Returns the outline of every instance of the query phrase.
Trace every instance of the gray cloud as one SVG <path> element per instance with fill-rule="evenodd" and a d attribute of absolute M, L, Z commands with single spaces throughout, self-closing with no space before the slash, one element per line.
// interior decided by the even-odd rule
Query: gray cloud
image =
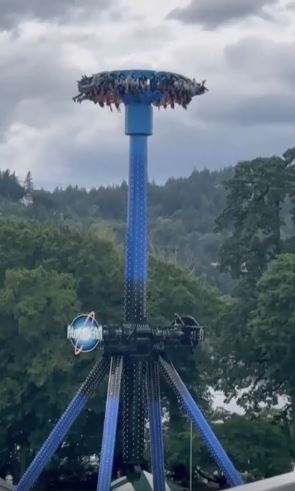
<path fill-rule="evenodd" d="M 231 99 L 228 93 L 223 101 L 215 104 L 212 102 L 205 108 L 198 112 L 197 116 L 201 117 L 203 121 L 216 124 L 217 123 L 235 124 L 239 126 L 263 126 L 265 131 L 265 126 L 285 126 L 295 126 L 295 97 L 293 93 L 282 92 L 276 91 L 261 95 L 251 94 L 240 96 L 237 92 Z"/>
<path fill-rule="evenodd" d="M 292 2 L 287 3 L 285 7 L 287 11 L 288 10 L 293 11 L 295 10 L 295 3 L 294 1 L 290 1 Z"/>
<path fill-rule="evenodd" d="M 295 40 L 288 42 L 275 42 L 269 39 L 258 37 L 247 37 L 234 44 L 227 47 L 224 52 L 225 60 L 231 73 L 240 74 L 242 73 L 245 78 L 247 77 L 252 83 L 259 83 L 264 86 L 266 91 L 275 84 L 280 85 L 288 86 L 293 89 L 295 81 L 295 65 L 293 61 L 295 49 Z"/>
<path fill-rule="evenodd" d="M 253 125 L 262 126 L 279 125 L 295 125 L 295 98 L 294 94 L 295 70 L 293 60 L 295 48 L 295 42 L 277 42 L 256 36 L 242 38 L 239 42 L 227 46 L 223 53 L 223 60 L 222 71 L 218 69 L 210 74 L 209 86 L 211 90 L 206 98 L 201 98 L 193 113 L 195 117 L 212 124 L 223 121 L 229 124 L 236 124 L 243 127 Z"/>
<path fill-rule="evenodd" d="M 245 100 L 241 101 L 240 105 L 236 107 L 233 113 L 229 112 L 229 117 L 233 117 L 236 122 L 249 125 L 295 125 L 295 98 L 294 94 L 289 94 L 277 92 L 275 93 L 252 97 L 249 101 Z"/>
<path fill-rule="evenodd" d="M 213 28 L 231 21 L 242 19 L 252 15 L 261 15 L 263 7 L 265 7 L 276 2 L 278 0 L 192 0 L 186 7 L 174 9 L 167 17 L 180 20 L 184 23 L 196 23 L 204 26 L 207 28 Z"/>
<path fill-rule="evenodd" d="M 15 38 L 11 33 L 0 51 L 0 67 L 2 76 L 0 78 L 0 101 L 2 110 L 0 117 L 0 126 L 8 123 L 21 114 L 21 105 L 27 104 L 27 109 L 26 113 L 29 118 L 36 117 L 40 120 L 40 114 L 38 114 L 42 107 L 42 101 L 47 102 L 46 107 L 46 112 L 43 113 L 43 118 L 48 118 L 51 110 L 58 101 L 59 105 L 64 100 L 70 100 L 70 90 L 74 93 L 76 89 L 74 83 L 77 73 L 70 67 L 65 68 L 64 60 L 62 51 L 59 45 L 59 39 L 45 40 L 39 40 L 39 45 L 37 50 L 32 43 L 28 43 L 22 42 L 22 38 Z M 39 102 L 39 110 L 33 113 L 28 109 L 34 100 Z"/>
<path fill-rule="evenodd" d="M 71 16 L 77 14 L 81 16 L 86 12 L 90 13 L 95 9 L 96 13 L 112 4 L 112 2 L 107 0 L 23 0 L 1 0 L 1 5 L 0 27 L 9 29 L 15 26 L 20 22 L 25 20 L 34 19 L 49 20 L 56 19 L 63 20 L 71 18 Z"/>
<path fill-rule="evenodd" d="M 6 6 L 10 7 L 10 20 L 14 29 L 0 31 L 0 168 L 9 167 L 23 177 L 29 168 L 33 173 L 35 184 L 50 187 L 71 183 L 86 186 L 115 183 L 127 177 L 128 159 L 128 140 L 124 135 L 124 110 L 121 114 L 111 113 L 86 102 L 76 106 L 71 99 L 76 92 L 76 81 L 84 73 L 91 73 L 106 69 L 139 65 L 170 69 L 192 76 L 196 73 L 207 79 L 210 92 L 192 102 L 187 112 L 180 109 L 173 111 L 155 111 L 155 136 L 149 140 L 149 176 L 161 182 L 172 176 L 189 175 L 193 168 L 218 168 L 235 163 L 239 160 L 282 152 L 294 144 L 295 125 L 293 115 L 295 111 L 293 92 L 295 77 L 292 36 L 284 36 L 285 41 L 277 41 L 276 33 L 285 21 L 282 15 L 281 24 L 269 23 L 264 25 L 263 33 L 259 32 L 260 26 L 243 24 L 234 44 L 226 30 L 215 33 L 159 20 L 152 7 L 150 17 L 142 13 L 140 24 L 136 17 L 143 4 L 129 0 L 129 15 L 124 9 L 124 19 L 112 17 L 109 10 L 100 16 L 103 3 L 98 0 L 79 1 L 79 5 L 90 7 L 88 18 L 82 11 L 82 22 L 78 22 L 77 2 L 70 2 L 74 9 L 67 11 L 68 1 L 39 2 L 5 1 Z M 30 23 L 17 23 L 27 18 L 22 14 L 25 8 L 28 15 L 40 18 Z M 251 12 L 258 12 L 264 2 L 249 2 Z M 235 0 L 235 16 L 240 8 L 240 0 Z M 198 0 L 204 16 L 204 0 Z M 224 17 L 215 8 L 220 20 Z M 225 0 L 214 0 L 224 5 Z M 212 0 L 206 0 L 212 7 Z"/>

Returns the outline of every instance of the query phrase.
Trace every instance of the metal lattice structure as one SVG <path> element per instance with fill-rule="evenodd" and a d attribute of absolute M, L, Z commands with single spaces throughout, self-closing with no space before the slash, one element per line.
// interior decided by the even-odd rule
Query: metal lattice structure
<path fill-rule="evenodd" d="M 83 408 L 97 385 L 109 369 L 109 379 L 97 490 L 106 491 L 110 490 L 120 400 L 122 399 L 123 437 L 123 457 L 129 477 L 134 480 L 140 475 L 143 458 L 146 405 L 148 412 L 151 446 L 151 457 L 154 491 L 165 491 L 164 452 L 162 429 L 160 387 L 160 373 L 175 391 L 184 410 L 197 428 L 216 462 L 231 486 L 242 485 L 242 479 L 169 359 L 167 352 L 168 346 L 183 345 L 188 349 L 194 348 L 202 338 L 203 329 L 191 316 L 176 315 L 170 326 L 153 326 L 148 323 L 147 311 L 148 246 L 147 231 L 147 139 L 152 133 L 152 119 L 153 107 L 173 107 L 177 104 L 186 108 L 194 96 L 206 93 L 205 82 L 199 83 L 174 73 L 142 70 L 126 70 L 100 73 L 91 77 L 84 76 L 78 84 L 79 94 L 73 99 L 77 102 L 89 100 L 101 106 L 115 107 L 119 109 L 122 103 L 125 107 L 125 132 L 130 138 L 130 152 L 125 272 L 125 315 L 121 325 L 101 327 L 100 347 L 104 350 L 103 359 L 94 368 L 21 479 L 16 491 L 28 491 L 32 487 L 48 461 Z M 75 345 L 75 349 L 83 350 L 83 346 Z"/>

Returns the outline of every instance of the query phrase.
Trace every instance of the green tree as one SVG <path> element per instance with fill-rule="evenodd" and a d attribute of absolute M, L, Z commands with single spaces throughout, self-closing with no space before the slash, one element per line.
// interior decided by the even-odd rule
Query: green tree
<path fill-rule="evenodd" d="M 268 266 L 287 246 L 283 210 L 286 215 L 286 205 L 294 193 L 294 169 L 293 164 L 295 149 L 290 149 L 281 157 L 273 157 L 269 159 L 259 159 L 239 164 L 235 169 L 234 177 L 226 184 L 227 194 L 225 211 L 217 219 L 217 229 L 228 235 L 221 249 L 221 269 L 229 271 L 233 278 L 238 281 L 232 297 L 226 303 L 219 319 L 220 328 L 212 340 L 215 347 L 212 358 L 215 369 L 215 385 L 230 398 L 234 396 L 238 398 L 238 402 L 245 407 L 251 407 L 258 410 L 261 402 L 270 405 L 277 403 L 279 394 L 287 394 L 290 398 L 293 390 L 285 385 L 290 383 L 290 376 L 285 371 L 286 383 L 273 374 L 277 374 L 279 359 L 274 355 L 278 347 L 279 333 L 271 339 L 268 350 L 264 348 L 263 335 L 260 335 L 263 323 L 259 329 L 259 314 L 261 307 L 261 290 L 264 280 L 264 275 L 269 275 Z M 291 339 L 282 328 L 282 337 L 286 337 L 286 346 Z M 264 335 L 269 339 L 270 333 L 265 329 Z M 283 314 L 284 307 L 282 303 L 280 307 Z M 277 305 L 273 296 L 274 307 Z"/>
<path fill-rule="evenodd" d="M 29 170 L 25 178 L 24 182 L 24 186 L 25 194 L 28 196 L 32 196 L 32 194 L 34 190 L 32 175 L 30 171 Z"/>
<path fill-rule="evenodd" d="M 6 462 L 12 461 L 13 466 L 19 461 L 22 472 L 27 460 L 42 440 L 69 398 L 70 381 L 73 370 L 73 358 L 64 356 L 68 349 L 65 333 L 65 326 L 79 308 L 75 281 L 71 275 L 47 270 L 40 267 L 35 269 L 15 269 L 6 271 L 3 287 L 0 291 L 0 310 L 1 322 L 0 335 L 1 347 L 0 367 L 1 377 L 0 384 L 1 444 L 1 449 L 6 448 Z"/>
<path fill-rule="evenodd" d="M 230 272 L 233 278 L 239 279 L 244 276 L 257 280 L 265 270 L 269 261 L 282 251 L 282 228 L 284 221 L 282 214 L 282 207 L 287 197 L 294 191 L 295 173 L 289 156 L 290 150 L 281 157 L 261 158 L 251 161 L 241 162 L 235 168 L 234 176 L 224 184 L 227 192 L 225 209 L 217 219 L 217 231 L 227 231 L 228 235 L 221 248 L 220 255 L 221 270 Z"/>
<path fill-rule="evenodd" d="M 10 462 L 18 468 L 13 474 L 18 475 L 19 457 L 18 444 L 22 450 L 22 461 L 27 460 L 40 445 L 90 370 L 97 353 L 90 354 L 86 357 L 73 358 L 72 349 L 66 338 L 66 326 L 79 311 L 88 312 L 93 309 L 102 321 L 121 319 L 122 307 L 122 274 L 121 259 L 112 244 L 89 234 L 80 234 L 65 228 L 57 228 L 36 223 L 6 222 L 0 222 L 1 249 L 0 282 L 2 302 L 0 312 L 0 336 L 3 348 L 0 368 L 3 384 L 0 388 L 0 418 L 3 423 L 0 432 L 0 446 L 6 466 Z M 98 449 L 98 441 L 104 416 L 105 383 L 97 393 L 99 403 L 93 401 L 74 427 L 60 453 L 69 469 L 79 468 L 83 456 Z M 66 304 L 72 294 L 75 301 L 72 306 Z M 93 435 L 94 419 L 99 427 Z M 20 325 L 22 330 L 15 341 Z M 22 445 L 18 443 L 23 436 Z M 23 378 L 27 370 L 29 375 Z"/>
<path fill-rule="evenodd" d="M 293 425 L 294 457 L 295 455 L 295 367 L 294 363 L 295 355 L 295 254 L 282 254 L 273 261 L 258 283 L 258 296 L 257 307 L 253 313 L 250 323 L 253 333 L 253 339 L 259 347 L 263 361 L 255 370 L 260 375 L 260 379 L 253 393 L 258 392 L 259 398 L 264 393 L 269 396 L 273 394 L 281 394 L 289 398 Z"/>
<path fill-rule="evenodd" d="M 221 410 L 217 410 L 211 414 L 211 424 L 218 437 L 235 465 L 243 475 L 247 481 L 259 480 L 291 471 L 292 463 L 292 445 L 288 425 L 285 419 L 280 418 L 278 412 L 266 410 L 259 414 L 250 415 L 246 414 L 240 415 Z M 181 473 L 188 481 L 189 471 L 190 445 L 190 424 L 182 419 L 177 426 L 165 432 L 165 453 L 167 469 L 176 474 Z M 208 452 L 197 431 L 193 429 L 193 439 L 192 443 L 193 455 L 193 466 L 200 469 L 201 473 L 213 478 L 216 468 L 213 458 Z"/>
<path fill-rule="evenodd" d="M 282 157 L 273 157 L 269 159 L 256 159 L 250 162 L 244 162 L 236 166 L 234 177 L 226 183 L 227 194 L 225 211 L 217 218 L 217 229 L 228 235 L 222 246 L 220 254 L 221 269 L 229 271 L 232 276 L 238 283 L 233 293 L 233 298 L 228 300 L 220 320 L 221 329 L 216 332 L 216 349 L 219 353 L 214 362 L 219 361 L 219 370 L 217 376 L 217 386 L 223 390 L 229 395 L 236 395 L 240 390 L 258 382 L 260 378 L 260 371 L 258 367 L 263 365 L 264 359 L 259 347 L 253 340 L 253 333 L 250 321 L 252 312 L 256 309 L 257 301 L 257 283 L 269 264 L 285 247 L 283 233 L 284 219 L 282 215 L 282 209 L 288 197 L 294 193 L 294 168 L 292 164 L 292 156 L 295 149 L 290 149 Z M 245 395 L 241 401 L 245 400 Z"/>
<path fill-rule="evenodd" d="M 257 480 L 266 478 L 291 471 L 292 465 L 292 444 L 288 424 L 276 411 L 265 410 L 257 414 L 249 414 L 241 415 L 226 413 L 214 425 L 218 437 L 223 441 L 228 453 L 234 460 L 237 467 L 247 478 L 247 480 Z"/>
<path fill-rule="evenodd" d="M 14 173 L 11 173 L 8 169 L 4 171 L 0 171 L 0 197 L 4 198 L 13 202 L 17 202 L 23 197 L 25 193 L 24 188 L 20 184 L 18 179 Z"/>
<path fill-rule="evenodd" d="M 42 190 L 32 190 L 31 194 L 32 204 L 28 207 L 27 211 L 28 217 L 36 220 L 45 221 L 46 219 L 54 214 L 54 203 L 50 192 Z"/>
<path fill-rule="evenodd" d="M 0 287 L 7 269 L 18 267 L 34 268 L 41 265 L 48 270 L 54 270 L 72 274 L 77 282 L 77 292 L 83 311 L 95 311 L 99 319 L 104 322 L 109 320 L 116 321 L 122 318 L 123 276 L 123 266 L 122 259 L 113 243 L 95 236 L 90 233 L 80 233 L 68 227 L 56 227 L 36 222 L 19 222 L 7 221 L 0 221 Z"/>

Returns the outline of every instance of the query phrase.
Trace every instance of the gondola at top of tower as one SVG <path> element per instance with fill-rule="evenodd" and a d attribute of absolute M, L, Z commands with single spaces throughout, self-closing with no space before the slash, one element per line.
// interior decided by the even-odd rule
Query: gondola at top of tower
<path fill-rule="evenodd" d="M 149 103 L 159 108 L 175 107 L 175 105 L 179 105 L 186 109 L 194 96 L 201 95 L 208 90 L 205 85 L 206 81 L 198 82 L 194 79 L 190 79 L 174 73 L 168 72 L 159 72 L 144 70 L 126 70 L 120 71 L 102 72 L 89 77 L 84 75 L 78 83 L 79 94 L 72 99 L 76 102 L 81 102 L 84 100 L 89 100 L 102 107 L 107 106 L 112 110 L 113 105 L 119 110 L 120 104 L 143 103 L 147 104 Z"/>

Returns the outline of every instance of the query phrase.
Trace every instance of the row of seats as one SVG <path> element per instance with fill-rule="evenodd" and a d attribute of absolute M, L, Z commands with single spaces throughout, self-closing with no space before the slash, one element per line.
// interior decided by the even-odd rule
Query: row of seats
<path fill-rule="evenodd" d="M 112 104 L 118 109 L 121 103 L 128 101 L 134 97 L 139 97 L 141 101 L 146 101 L 150 100 L 155 106 L 167 108 L 169 106 L 174 108 L 176 104 L 186 108 L 193 96 L 202 94 L 206 91 L 205 82 L 199 83 L 194 79 L 191 80 L 174 74 L 154 74 L 150 77 L 143 75 L 128 74 L 115 72 L 107 72 L 94 75 L 91 77 L 83 76 L 78 85 L 80 92 L 78 96 L 74 97 L 74 101 L 81 102 L 87 98 L 102 107 L 107 106 L 112 110 Z"/>

